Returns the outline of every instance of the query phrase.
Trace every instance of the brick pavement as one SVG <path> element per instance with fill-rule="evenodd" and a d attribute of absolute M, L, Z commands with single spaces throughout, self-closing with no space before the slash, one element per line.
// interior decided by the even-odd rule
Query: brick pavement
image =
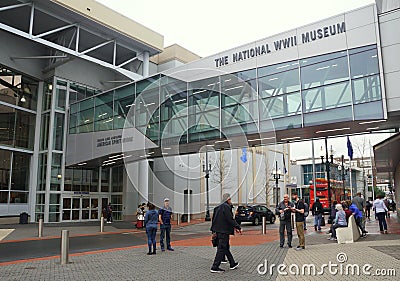
<path fill-rule="evenodd" d="M 8 281 L 13 280 L 176 280 L 311 280 L 335 280 L 339 278 L 349 280 L 397 280 L 398 277 L 344 276 L 332 276 L 326 270 L 324 275 L 318 276 L 278 276 L 276 270 L 272 276 L 268 274 L 260 275 L 257 271 L 257 266 L 267 260 L 269 265 L 282 263 L 287 265 L 294 264 L 301 266 L 306 263 L 314 263 L 318 269 L 323 263 L 336 262 L 338 253 L 344 253 L 348 256 L 347 264 L 361 264 L 370 263 L 374 269 L 396 269 L 399 276 L 400 263 L 398 253 L 400 246 L 399 223 L 394 219 L 389 222 L 389 235 L 378 234 L 377 227 L 377 222 L 373 221 L 367 224 L 367 229 L 371 231 L 368 237 L 353 244 L 339 244 L 327 240 L 325 233 L 315 233 L 310 226 L 306 238 L 306 250 L 302 251 L 278 247 L 276 225 L 269 226 L 267 237 L 257 234 L 255 230 L 250 230 L 242 236 L 237 235 L 232 240 L 232 246 L 233 255 L 240 263 L 240 267 L 234 271 L 230 271 L 227 265 L 220 266 L 228 270 L 222 274 L 211 274 L 209 270 L 216 251 L 210 245 L 209 236 L 205 237 L 202 241 L 194 239 L 173 242 L 176 252 L 160 252 L 155 256 L 146 256 L 146 247 L 132 247 L 109 251 L 96 252 L 71 256 L 71 264 L 61 266 L 58 259 L 42 260 L 34 260 L 21 263 L 10 264 L 0 267 L 0 280 Z M 197 226 L 187 226 L 186 233 L 195 233 L 201 229 L 206 229 L 208 225 L 202 224 Z M 297 246 L 297 237 L 292 244 Z M 177 234 L 182 230 L 176 229 Z M 246 245 L 246 240 L 251 242 Z M 329 228 L 325 227 L 323 232 Z"/>

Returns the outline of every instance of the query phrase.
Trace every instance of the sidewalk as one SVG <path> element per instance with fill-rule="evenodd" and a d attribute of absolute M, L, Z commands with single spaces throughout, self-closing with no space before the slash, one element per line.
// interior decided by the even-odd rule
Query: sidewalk
<path fill-rule="evenodd" d="M 58 257 L 48 260 L 33 260 L 25 262 L 6 265 L 0 267 L 0 280 L 144 280 L 276 280 L 337 280 L 342 277 L 348 280 L 397 280 L 398 277 L 390 277 L 358 275 L 332 274 L 326 269 L 323 275 L 318 276 L 302 275 L 278 275 L 275 265 L 271 275 L 267 271 L 264 275 L 257 273 L 264 270 L 265 259 L 268 267 L 273 264 L 283 264 L 288 267 L 293 264 L 292 270 L 305 264 L 314 264 L 317 269 L 321 268 L 322 264 L 336 263 L 344 266 L 356 264 L 362 266 L 368 263 L 372 266 L 371 272 L 375 273 L 375 269 L 396 269 L 396 276 L 400 275 L 400 224 L 393 217 L 389 222 L 389 234 L 380 234 L 376 221 L 367 222 L 368 237 L 352 244 L 338 244 L 325 238 L 328 226 L 324 227 L 321 233 L 313 231 L 312 223 L 308 227 L 306 239 L 306 249 L 302 251 L 297 251 L 293 248 L 279 248 L 277 224 L 268 226 L 267 235 L 263 235 L 257 230 L 252 229 L 247 231 L 244 225 L 244 235 L 235 235 L 232 239 L 232 252 L 234 256 L 240 263 L 240 267 L 236 271 L 229 270 L 229 265 L 220 265 L 228 271 L 222 274 L 213 274 L 209 272 L 216 249 L 210 246 L 210 236 L 172 242 L 175 252 L 159 252 L 154 256 L 146 256 L 147 247 L 130 247 L 105 251 L 72 255 L 70 264 L 61 267 Z M 205 229 L 205 224 L 191 225 L 186 228 L 194 232 L 198 229 Z M 342 263 L 338 262 L 338 256 L 341 252 L 340 258 L 347 256 L 347 261 Z M 293 247 L 297 246 L 297 237 L 293 241 Z M 177 228 L 175 232 L 181 231 Z"/>

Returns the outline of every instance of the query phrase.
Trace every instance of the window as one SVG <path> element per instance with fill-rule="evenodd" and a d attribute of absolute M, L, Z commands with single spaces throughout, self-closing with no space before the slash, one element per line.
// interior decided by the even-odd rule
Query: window
<path fill-rule="evenodd" d="M 324 60 L 327 58 L 326 55 L 320 57 L 320 61 L 317 57 L 311 59 L 315 60 L 315 64 L 309 64 L 310 59 L 306 59 L 302 61 L 301 67 L 301 71 L 302 89 L 308 89 L 325 85 L 338 82 L 349 79 L 349 73 L 347 56 L 345 51 L 338 53 L 342 56 L 334 59 L 328 60 Z"/>
<path fill-rule="evenodd" d="M 303 90 L 303 100 L 304 112 L 310 112 L 335 108 L 348 105 L 351 105 L 351 90 L 349 86 L 349 81 L 330 85 L 323 87 L 314 88 L 309 90 Z"/>
<path fill-rule="evenodd" d="M 350 51 L 350 66 L 351 78 L 356 79 L 362 77 L 373 75 L 379 73 L 378 58 L 377 50 L 375 46 L 371 46 L 372 49 L 361 52 L 357 49 Z M 363 50 L 361 47 L 361 51 Z"/>
<path fill-rule="evenodd" d="M 55 108 L 59 110 L 64 110 L 66 105 L 67 86 L 67 82 L 61 81 L 57 81 L 56 90 L 56 101 Z"/>
<path fill-rule="evenodd" d="M 36 110 L 37 104 L 37 100 L 38 82 L 26 76 L 13 71 L 1 65 L 0 66 L 0 101 L 10 104 L 19 106 L 27 109 Z"/>
<path fill-rule="evenodd" d="M 55 115 L 54 119 L 53 136 L 53 149 L 62 151 L 63 149 L 63 143 L 64 133 L 63 135 L 64 129 L 64 115 L 65 114 L 56 112 Z"/>
<path fill-rule="evenodd" d="M 30 167 L 30 161 L 31 157 L 29 154 L 17 152 L 13 152 L 13 164 L 12 168 L 11 187 L 12 190 L 27 191 L 29 191 L 29 187 Z"/>
<path fill-rule="evenodd" d="M 128 113 L 134 105 L 135 97 L 135 85 L 133 84 L 131 85 L 116 89 L 114 95 L 114 129 L 119 129 L 124 128 L 124 124 L 127 127 L 132 127 L 133 124 L 124 123 L 127 118 Z"/>
<path fill-rule="evenodd" d="M 299 71 L 297 68 L 292 70 L 284 72 L 277 73 L 272 75 L 266 76 L 259 78 L 259 92 L 261 98 L 270 97 L 292 92 L 298 91 L 300 90 L 299 75 Z"/>
<path fill-rule="evenodd" d="M 122 192 L 123 190 L 123 166 L 119 166 L 117 167 L 113 167 L 112 170 L 112 192 Z"/>
<path fill-rule="evenodd" d="M 111 91 L 103 95 L 97 96 L 95 98 L 95 110 L 94 115 L 95 115 L 94 119 L 95 123 L 95 131 L 112 130 L 113 128 L 113 118 L 114 114 L 113 109 L 113 91 Z"/>

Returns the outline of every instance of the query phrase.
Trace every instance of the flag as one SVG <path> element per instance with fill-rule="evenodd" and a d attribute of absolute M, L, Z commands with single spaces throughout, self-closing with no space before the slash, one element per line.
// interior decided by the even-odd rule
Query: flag
<path fill-rule="evenodd" d="M 285 160 L 285 156 L 286 155 L 282 154 L 283 158 L 283 168 L 284 166 L 283 171 L 285 175 L 287 172 Z"/>
<path fill-rule="evenodd" d="M 242 148 L 242 157 L 241 155 L 240 160 L 244 163 L 248 162 L 247 161 L 247 152 L 246 148 Z"/>
<path fill-rule="evenodd" d="M 347 136 L 347 143 L 348 155 L 350 158 L 351 161 L 353 158 L 353 150 L 351 142 L 349 138 L 349 136 Z"/>

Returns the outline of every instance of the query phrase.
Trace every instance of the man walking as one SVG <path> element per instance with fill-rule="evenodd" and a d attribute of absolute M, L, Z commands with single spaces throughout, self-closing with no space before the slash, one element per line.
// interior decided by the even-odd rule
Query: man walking
<path fill-rule="evenodd" d="M 323 207 L 321 203 L 320 202 L 318 197 L 316 197 L 312 207 L 312 214 L 314 217 L 314 227 L 315 231 L 321 231 L 321 224 L 323 211 Z"/>
<path fill-rule="evenodd" d="M 278 204 L 277 208 L 276 209 L 277 213 L 279 213 L 280 221 L 279 231 L 280 237 L 280 247 L 283 248 L 285 240 L 285 236 L 284 232 L 286 227 L 287 237 L 287 244 L 289 248 L 292 248 L 291 241 L 292 243 L 292 235 L 291 216 L 292 210 L 294 207 L 293 203 L 289 201 L 289 196 L 290 195 L 286 194 L 284 196 L 284 200 Z"/>
<path fill-rule="evenodd" d="M 223 203 L 215 208 L 212 219 L 211 231 L 217 235 L 217 250 L 215 258 L 212 266 L 210 272 L 215 273 L 221 273 L 225 271 L 219 267 L 226 256 L 230 264 L 230 269 L 233 270 L 238 267 L 239 263 L 235 261 L 230 251 L 229 238 L 230 235 L 234 235 L 235 228 L 237 232 L 241 233 L 241 228 L 233 217 L 232 215 L 231 208 L 232 203 L 231 201 L 230 194 L 226 193 L 223 196 Z"/>
<path fill-rule="evenodd" d="M 357 192 L 356 196 L 352 199 L 352 204 L 356 205 L 359 211 L 361 211 L 362 215 L 362 223 L 364 230 L 365 228 L 366 219 L 365 212 L 366 204 L 365 200 L 361 197 L 361 192 Z"/>
<path fill-rule="evenodd" d="M 164 253 L 165 250 L 164 245 L 164 238 L 166 238 L 166 240 L 167 250 L 171 251 L 175 251 L 174 250 L 171 246 L 170 241 L 171 225 L 172 209 L 169 205 L 169 201 L 171 201 L 167 198 L 165 198 L 164 201 L 164 207 L 159 210 L 158 215 L 159 213 L 160 229 L 161 233 L 160 234 L 160 243 L 161 249 Z"/>
<path fill-rule="evenodd" d="M 295 213 L 296 230 L 298 235 L 299 240 L 299 244 L 296 248 L 296 250 L 301 250 L 305 249 L 305 244 L 304 227 L 305 215 L 304 217 L 305 208 L 305 204 L 298 198 L 298 194 L 295 190 L 293 193 L 292 191 L 292 198 L 295 202 L 295 209 L 293 210 Z"/>

